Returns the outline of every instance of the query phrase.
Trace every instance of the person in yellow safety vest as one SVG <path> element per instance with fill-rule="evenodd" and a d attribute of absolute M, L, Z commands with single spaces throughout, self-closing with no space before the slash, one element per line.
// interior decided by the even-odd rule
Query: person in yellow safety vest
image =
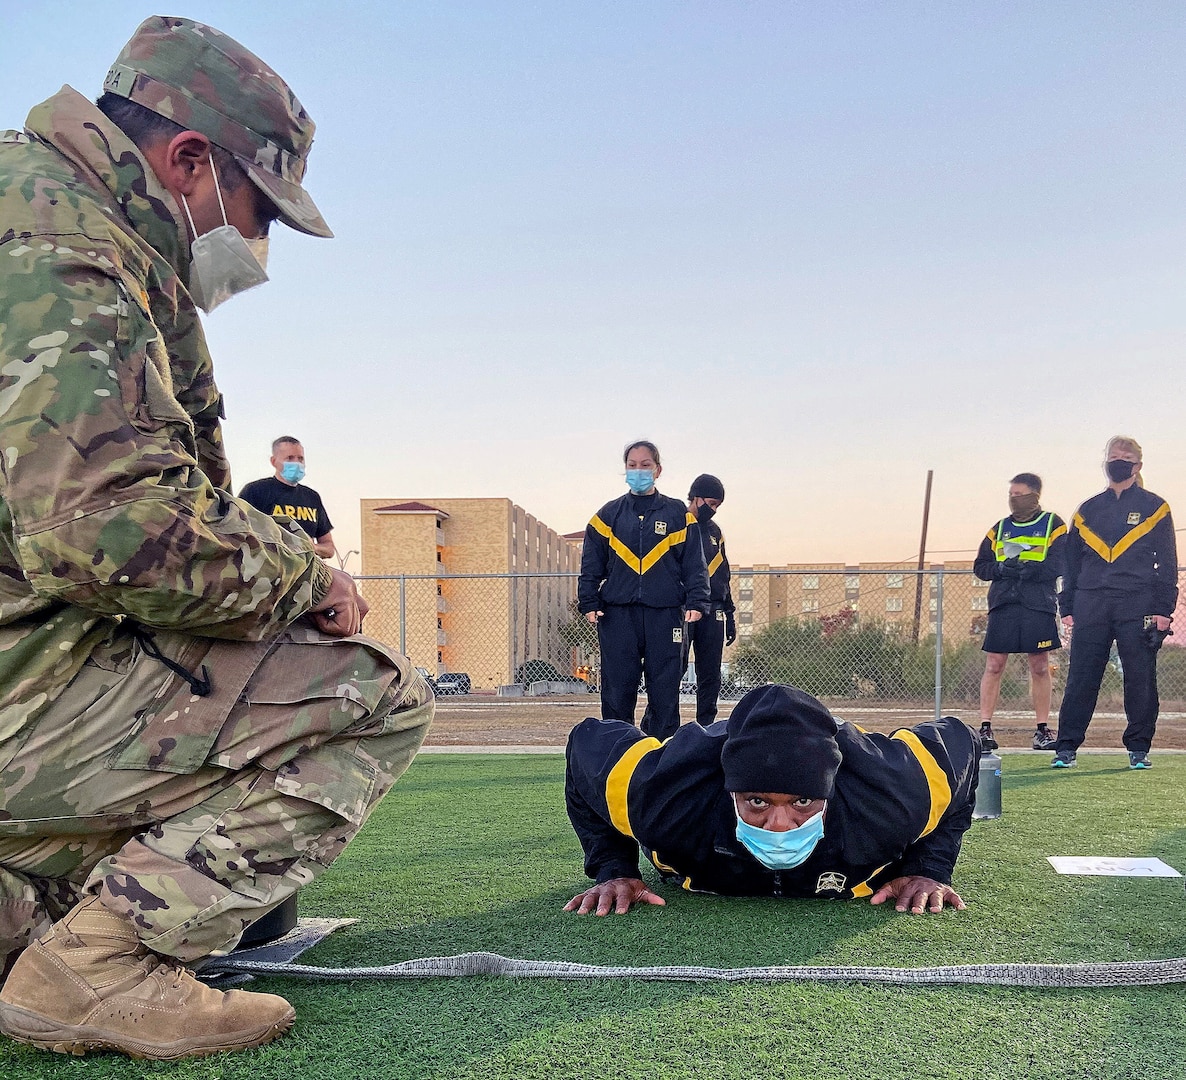
<path fill-rule="evenodd" d="M 1034 473 L 1020 473 L 1011 480 L 1008 495 L 1011 513 L 990 528 L 980 545 L 973 568 L 978 579 L 991 582 L 988 594 L 988 623 L 982 648 L 987 655 L 980 690 L 981 735 L 994 743 L 991 723 L 999 697 L 1002 677 L 1010 653 L 1026 653 L 1029 661 L 1031 697 L 1036 716 L 1036 729 L 1032 744 L 1034 750 L 1054 749 L 1056 735 L 1048 728 L 1052 694 L 1048 652 L 1061 648 L 1057 617 L 1056 583 L 1064 567 L 1067 527 L 1058 515 L 1039 509 L 1042 480 Z"/>

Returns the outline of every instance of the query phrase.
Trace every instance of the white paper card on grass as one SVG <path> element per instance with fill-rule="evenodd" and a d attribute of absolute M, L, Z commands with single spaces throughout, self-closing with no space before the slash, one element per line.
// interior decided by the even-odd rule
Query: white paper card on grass
<path fill-rule="evenodd" d="M 1177 878 L 1183 876 L 1176 870 L 1157 857 L 1129 858 L 1099 857 L 1068 857 L 1052 856 L 1047 859 L 1057 873 L 1064 875 L 1114 876 L 1158 877 Z"/>

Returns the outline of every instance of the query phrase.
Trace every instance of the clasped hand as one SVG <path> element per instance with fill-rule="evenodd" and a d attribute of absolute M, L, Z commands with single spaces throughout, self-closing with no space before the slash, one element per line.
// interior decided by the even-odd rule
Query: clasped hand
<path fill-rule="evenodd" d="M 333 637 L 347 637 L 360 632 L 363 618 L 370 608 L 359 593 L 353 578 L 343 570 L 330 568 L 333 577 L 329 588 L 318 604 L 311 608 L 309 613 L 318 629 Z"/>

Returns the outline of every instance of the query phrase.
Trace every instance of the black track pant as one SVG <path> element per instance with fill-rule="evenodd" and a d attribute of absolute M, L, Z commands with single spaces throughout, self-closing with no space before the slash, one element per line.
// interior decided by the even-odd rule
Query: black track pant
<path fill-rule="evenodd" d="M 606 605 L 597 623 L 601 657 L 601 697 L 603 718 L 634 722 L 640 678 L 644 673 L 649 707 L 642 726 L 645 733 L 661 739 L 671 736 L 680 726 L 678 703 L 683 627 L 683 614 L 680 608 L 651 608 L 640 605 Z"/>
<path fill-rule="evenodd" d="M 1133 612 L 1133 599 L 1095 591 L 1080 592 L 1076 596 L 1071 642 L 1068 679 L 1059 714 L 1056 752 L 1075 751 L 1082 743 L 1095 708 L 1112 641 L 1116 642 L 1123 672 L 1124 706 L 1128 723 L 1123 735 L 1123 743 L 1130 752 L 1148 752 L 1154 735 L 1159 707 L 1156 677 L 1156 653 L 1145 640 L 1143 627 L 1144 611 Z"/>
<path fill-rule="evenodd" d="M 721 683 L 721 669 L 725 625 L 723 612 L 712 612 L 685 627 L 685 633 L 689 633 L 695 668 L 697 705 L 696 721 L 703 726 L 707 726 L 715 720 Z"/>

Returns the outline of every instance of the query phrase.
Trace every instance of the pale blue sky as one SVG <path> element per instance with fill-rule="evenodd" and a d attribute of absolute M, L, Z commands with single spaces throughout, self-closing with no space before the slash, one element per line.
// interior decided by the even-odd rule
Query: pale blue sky
<path fill-rule="evenodd" d="M 287 79 L 319 125 L 307 184 L 338 237 L 321 242 L 280 229 L 272 245 L 272 281 L 208 318 L 237 485 L 266 473 L 270 438 L 287 431 L 305 440 L 311 482 L 327 501 L 341 549 L 357 548 L 359 498 L 507 496 L 561 532 L 580 529 L 598 506 L 623 491 L 619 451 L 628 438 L 651 437 L 665 454 L 660 489 L 682 496 L 696 472 L 717 472 L 729 490 L 720 520 L 736 561 L 887 560 L 915 554 L 926 469 L 936 469 L 930 549 L 971 549 L 1002 511 L 1008 477 L 1029 469 L 1047 478 L 1045 505 L 1066 515 L 1104 483 L 1098 466 L 1106 437 L 1124 431 L 1144 443 L 1147 483 L 1186 515 L 1186 434 L 1182 429 L 1186 264 L 1186 7 L 1177 3 L 628 2 L 336 4 L 239 0 L 164 9 L 210 22 L 257 52 Z M 92 96 L 122 43 L 151 10 L 103 0 L 57 3 L 48 31 L 44 7 L 0 0 L 0 126 L 19 126 L 29 108 L 67 82 Z"/>

